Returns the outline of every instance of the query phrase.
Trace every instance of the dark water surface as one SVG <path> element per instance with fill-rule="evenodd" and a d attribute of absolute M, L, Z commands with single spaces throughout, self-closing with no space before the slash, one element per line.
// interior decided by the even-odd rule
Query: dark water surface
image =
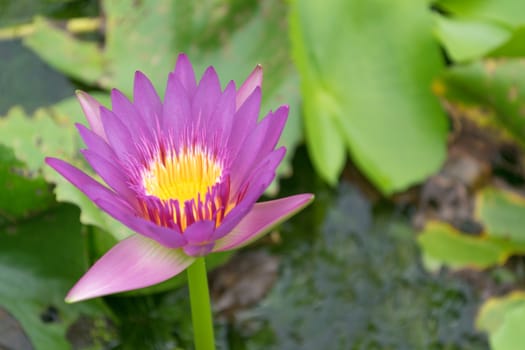
<path fill-rule="evenodd" d="M 334 191 L 318 189 L 317 200 L 311 208 L 283 228 L 283 244 L 274 251 L 282 257 L 281 274 L 276 286 L 253 314 L 266 321 L 265 326 L 271 335 L 264 345 L 248 339 L 249 349 L 478 349 L 489 349 L 485 339 L 474 331 L 472 325 L 478 302 L 475 292 L 466 284 L 445 274 L 434 276 L 427 274 L 421 266 L 414 233 L 403 216 L 396 213 L 396 208 L 386 205 L 374 209 L 354 186 L 344 183 Z M 309 167 L 305 158 L 303 163 L 296 160 L 296 168 Z M 312 174 L 311 170 L 299 173 Z"/>

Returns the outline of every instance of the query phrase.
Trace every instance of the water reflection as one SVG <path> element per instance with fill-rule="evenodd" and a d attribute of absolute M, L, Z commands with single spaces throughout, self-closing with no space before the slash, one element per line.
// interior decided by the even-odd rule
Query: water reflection
<path fill-rule="evenodd" d="M 304 222 L 292 221 L 295 226 L 285 226 L 284 243 L 276 252 L 282 256 L 281 277 L 269 295 L 258 308 L 244 314 L 237 329 L 244 329 L 248 349 L 489 349 L 485 338 L 473 330 L 472 324 L 478 301 L 472 290 L 464 283 L 445 274 L 438 276 L 428 275 L 420 265 L 413 232 L 406 219 L 395 214 L 393 208 L 374 209 L 355 187 L 343 183 L 327 203 L 324 219 L 318 224 L 307 221 L 316 216 L 307 214 L 300 217 Z M 307 234 L 313 239 L 303 239 Z M 259 327 L 253 328 L 257 320 Z"/>

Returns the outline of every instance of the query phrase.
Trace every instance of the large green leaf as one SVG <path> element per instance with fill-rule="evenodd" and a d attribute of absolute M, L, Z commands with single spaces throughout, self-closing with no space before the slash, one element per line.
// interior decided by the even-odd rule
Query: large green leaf
<path fill-rule="evenodd" d="M 488 267 L 498 264 L 503 264 L 512 254 L 519 253 L 525 253 L 525 244 L 521 242 L 516 242 L 509 240 L 488 236 L 470 236 L 462 233 L 447 224 L 438 222 L 432 222 L 426 225 L 424 230 L 418 238 L 419 245 L 421 246 L 426 267 L 432 270 L 436 270 L 445 265 L 453 269 L 459 269 L 468 267 L 479 269 Z"/>
<path fill-rule="evenodd" d="M 394 5 L 385 0 L 364 1 L 358 0 L 335 0 L 328 2 L 303 1 L 297 0 L 292 3 L 291 29 L 293 56 L 302 78 L 301 87 L 304 104 L 309 151 L 317 170 L 328 181 L 333 183 L 339 174 L 344 159 L 342 147 L 346 144 L 357 164 L 382 192 L 389 193 L 401 190 L 421 180 L 439 168 L 445 156 L 446 119 L 437 101 L 430 91 L 431 80 L 443 67 L 439 51 L 431 32 L 431 18 L 425 1 L 397 1 Z"/>
<path fill-rule="evenodd" d="M 103 309 L 102 304 L 94 302 L 72 305 L 67 305 L 63 300 L 68 290 L 82 274 L 86 267 L 85 244 L 77 218 L 78 210 L 71 206 L 60 206 L 37 217 L 32 218 L 14 225 L 0 227 L 0 307 L 8 310 L 21 324 L 37 350 L 59 349 L 70 349 L 71 345 L 66 339 L 66 332 L 71 325 L 81 317 L 87 316 L 101 318 Z M 99 332 L 105 333 L 101 328 Z"/>

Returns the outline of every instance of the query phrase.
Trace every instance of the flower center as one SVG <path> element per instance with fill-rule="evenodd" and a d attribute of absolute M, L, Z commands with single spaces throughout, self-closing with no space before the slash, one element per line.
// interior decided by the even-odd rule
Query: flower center
<path fill-rule="evenodd" d="M 147 194 L 155 196 L 161 200 L 178 200 L 181 204 L 189 200 L 194 199 L 197 203 L 200 194 L 200 200 L 204 200 L 206 193 L 221 179 L 222 171 L 222 165 L 210 154 L 203 149 L 195 148 L 187 148 L 178 153 L 172 152 L 163 155 L 159 154 L 151 161 L 148 167 L 142 174 L 142 183 Z"/>

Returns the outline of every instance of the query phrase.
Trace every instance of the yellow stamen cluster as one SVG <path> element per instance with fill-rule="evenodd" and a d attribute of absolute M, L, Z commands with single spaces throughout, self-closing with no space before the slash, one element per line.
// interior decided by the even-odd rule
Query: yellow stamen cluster
<path fill-rule="evenodd" d="M 197 200 L 199 194 L 202 201 L 204 201 L 207 191 L 220 180 L 222 172 L 222 167 L 213 156 L 201 149 L 195 148 L 189 148 L 177 153 L 168 153 L 164 157 L 158 156 L 151 161 L 147 169 L 142 173 L 142 182 L 147 194 L 157 197 L 162 200 L 167 200 L 171 199 L 178 200 L 181 206 L 185 201 L 193 199 Z"/>

